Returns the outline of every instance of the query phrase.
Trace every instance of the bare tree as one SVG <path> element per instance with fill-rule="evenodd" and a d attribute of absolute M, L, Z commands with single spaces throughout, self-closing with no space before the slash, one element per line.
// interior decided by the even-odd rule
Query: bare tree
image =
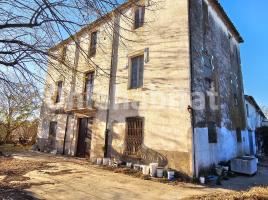
<path fill-rule="evenodd" d="M 4 130 L 2 130 L 5 135 L 4 137 L 4 143 L 10 141 L 12 132 L 23 126 L 28 124 L 30 120 L 34 120 L 37 115 L 37 111 L 40 105 L 40 99 L 38 94 L 34 88 L 27 84 L 23 84 L 19 83 L 13 87 L 8 84 L 2 83 L 0 81 L 0 118 L 1 124 Z"/>
<path fill-rule="evenodd" d="M 48 49 L 52 47 L 59 42 L 70 36 L 78 44 L 73 34 L 83 27 L 84 27 L 97 18 L 101 18 L 127 0 L 11 0 L 0 0 L 0 80 L 12 85 L 14 80 L 10 80 L 6 72 L 13 71 L 19 81 L 27 80 L 30 85 L 35 81 L 44 82 L 44 74 L 47 73 L 48 56 L 55 60 L 59 60 L 61 55 L 49 54 Z M 127 2 L 135 4 L 136 0 L 131 0 Z M 126 17 L 126 20 L 133 20 Z M 100 68 L 103 66 L 94 66 Z M 111 30 L 114 27 L 110 26 Z M 120 10 L 115 11 L 120 12 Z"/>

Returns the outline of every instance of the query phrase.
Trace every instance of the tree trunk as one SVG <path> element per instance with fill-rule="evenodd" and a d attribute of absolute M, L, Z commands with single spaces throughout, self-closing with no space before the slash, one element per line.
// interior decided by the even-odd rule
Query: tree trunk
<path fill-rule="evenodd" d="M 10 142 L 11 131 L 9 129 L 8 131 L 7 129 L 6 134 L 4 141 L 4 145 L 5 144 L 8 142 Z"/>

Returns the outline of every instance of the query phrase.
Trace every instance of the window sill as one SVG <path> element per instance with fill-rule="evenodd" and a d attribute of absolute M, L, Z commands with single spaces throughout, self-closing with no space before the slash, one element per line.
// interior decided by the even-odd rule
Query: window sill
<path fill-rule="evenodd" d="M 144 29 L 144 25 L 136 28 L 134 28 L 133 26 L 132 31 L 138 31 L 142 29 Z"/>
<path fill-rule="evenodd" d="M 128 88 L 128 91 L 143 91 L 143 87 L 144 89 L 143 85 L 142 87 L 134 88 Z"/>

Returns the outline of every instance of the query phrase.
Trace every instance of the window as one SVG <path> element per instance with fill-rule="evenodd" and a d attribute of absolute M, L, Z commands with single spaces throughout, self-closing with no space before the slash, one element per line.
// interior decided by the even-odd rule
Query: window
<path fill-rule="evenodd" d="M 144 126 L 144 118 L 138 117 L 129 117 L 131 118 L 126 118 L 126 135 L 125 139 L 126 141 L 125 154 L 128 155 L 137 155 L 141 147 L 143 142 Z"/>
<path fill-rule="evenodd" d="M 96 31 L 92 33 L 91 34 L 90 46 L 89 51 L 89 57 L 91 57 L 95 56 L 96 52 L 97 42 L 97 31 Z"/>
<path fill-rule="evenodd" d="M 84 95 L 84 102 L 87 104 L 85 105 L 90 105 L 90 104 L 92 101 L 93 90 L 94 78 L 94 72 L 89 72 L 85 74 L 85 80 Z"/>
<path fill-rule="evenodd" d="M 208 122 L 208 137 L 209 143 L 217 143 L 217 134 L 216 123 L 214 122 Z"/>
<path fill-rule="evenodd" d="M 249 117 L 249 107 L 247 103 L 246 105 L 246 109 L 247 117 Z"/>
<path fill-rule="evenodd" d="M 59 81 L 58 83 L 57 81 L 57 91 L 56 96 L 55 103 L 59 103 L 61 99 L 61 95 L 62 91 L 63 81 Z"/>
<path fill-rule="evenodd" d="M 236 129 L 237 141 L 239 143 L 243 142 L 242 141 L 241 129 L 239 128 Z"/>
<path fill-rule="evenodd" d="M 49 137 L 54 137 L 55 138 L 56 137 L 57 123 L 58 122 L 52 121 L 51 120 L 49 127 Z"/>
<path fill-rule="evenodd" d="M 51 121 L 49 127 L 49 131 L 48 144 L 51 149 L 54 149 L 56 145 L 56 138 L 57 126 L 57 122 L 53 121 Z"/>
<path fill-rule="evenodd" d="M 142 86 L 143 84 L 143 80 L 144 62 L 144 56 L 142 55 L 140 56 L 138 56 L 131 58 L 131 62 L 130 79 L 130 84 L 129 88 L 132 89 L 138 88 Z"/>
<path fill-rule="evenodd" d="M 134 25 L 134 29 L 136 29 L 143 26 L 144 22 L 145 6 L 139 6 L 135 8 L 135 14 Z"/>

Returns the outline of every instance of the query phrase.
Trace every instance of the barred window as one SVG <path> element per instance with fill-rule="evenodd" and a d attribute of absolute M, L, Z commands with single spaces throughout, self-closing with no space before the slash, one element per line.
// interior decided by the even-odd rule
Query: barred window
<path fill-rule="evenodd" d="M 126 129 L 125 144 L 126 142 L 125 153 L 127 155 L 137 155 L 137 153 L 141 147 L 143 142 L 144 128 L 144 118 L 140 117 L 128 117 L 130 118 L 126 118 Z"/>

